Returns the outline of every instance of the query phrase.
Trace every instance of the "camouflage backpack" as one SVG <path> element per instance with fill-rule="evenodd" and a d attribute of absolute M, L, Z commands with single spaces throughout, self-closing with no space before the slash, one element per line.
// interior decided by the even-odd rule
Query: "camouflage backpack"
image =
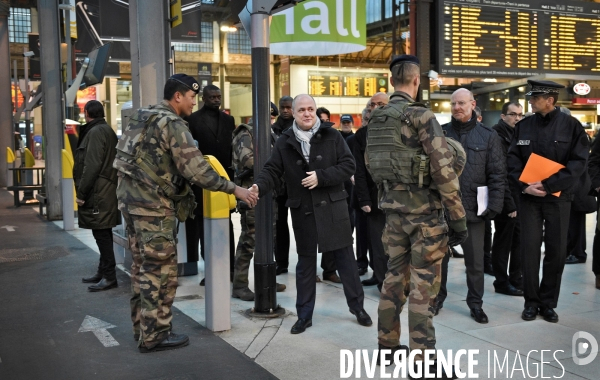
<path fill-rule="evenodd" d="M 397 102 L 392 100 L 388 105 L 374 110 L 369 121 L 366 152 L 366 166 L 373 179 L 378 185 L 382 183 L 391 183 L 418 184 L 419 188 L 432 184 L 430 173 L 430 158 L 424 152 L 422 147 L 412 148 L 404 144 L 401 132 L 403 124 L 412 129 L 412 124 L 405 112 L 408 107 L 426 107 L 420 103 Z M 452 138 L 446 137 L 448 145 L 453 154 L 453 168 L 458 177 L 461 173 L 466 163 L 466 153 L 460 143 Z"/>

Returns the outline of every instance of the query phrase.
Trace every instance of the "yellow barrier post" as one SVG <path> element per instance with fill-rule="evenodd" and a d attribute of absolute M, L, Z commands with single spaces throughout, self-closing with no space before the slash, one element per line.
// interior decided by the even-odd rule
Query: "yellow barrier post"
<path fill-rule="evenodd" d="M 63 199 L 62 203 L 63 223 L 63 230 L 70 231 L 75 229 L 74 223 L 75 197 L 74 183 L 72 174 L 74 162 L 71 155 L 64 149 L 62 149 L 62 181 Z"/>
<path fill-rule="evenodd" d="M 215 192 L 203 190 L 204 210 L 204 238 L 206 251 L 204 257 L 205 261 L 206 301 L 206 327 L 212 331 L 223 331 L 231 329 L 230 280 L 229 241 L 229 224 L 230 210 L 235 208 L 236 201 L 234 196 L 221 192 Z M 205 158 L 216 172 L 223 177 L 229 178 L 224 168 L 214 156 L 207 155 Z"/>
<path fill-rule="evenodd" d="M 8 169 L 14 168 L 15 159 L 15 155 L 10 147 L 7 147 L 7 155 L 6 153 L 7 161 L 7 175 L 6 173 L 7 179 L 7 187 L 9 187 L 13 186 L 13 174 L 11 170 Z"/>
<path fill-rule="evenodd" d="M 22 162 L 24 163 L 24 167 L 31 168 L 35 166 L 35 160 L 33 155 L 28 148 L 24 148 L 23 153 Z M 33 180 L 33 171 L 29 170 L 21 173 L 25 176 L 23 185 L 34 185 Z M 23 197 L 21 201 L 23 203 L 27 203 L 32 201 L 35 199 L 33 195 L 33 190 L 24 190 L 23 193 Z M 20 180 L 23 181 L 23 179 Z"/>

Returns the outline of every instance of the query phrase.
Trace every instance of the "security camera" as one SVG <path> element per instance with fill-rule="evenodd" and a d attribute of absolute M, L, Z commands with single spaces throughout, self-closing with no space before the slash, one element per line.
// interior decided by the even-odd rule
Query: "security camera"
<path fill-rule="evenodd" d="M 433 80 L 437 80 L 438 78 L 438 72 L 434 71 L 435 70 L 430 70 L 428 73 L 428 77 Z"/>
<path fill-rule="evenodd" d="M 31 57 L 35 56 L 35 53 L 32 51 L 26 51 L 28 52 L 24 52 L 22 55 L 25 57 L 31 58 Z"/>

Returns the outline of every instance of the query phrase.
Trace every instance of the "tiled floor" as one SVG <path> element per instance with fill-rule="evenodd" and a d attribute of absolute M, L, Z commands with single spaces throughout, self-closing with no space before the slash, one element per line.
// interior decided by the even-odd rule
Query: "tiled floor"
<path fill-rule="evenodd" d="M 595 224 L 595 214 L 588 216 L 587 234 L 589 259 L 586 264 L 567 265 L 564 272 L 559 305 L 556 310 L 560 317 L 560 323 L 552 324 L 540 319 L 526 323 L 519 317 L 524 304 L 521 298 L 495 294 L 492 284 L 493 277 L 485 275 L 484 309 L 491 320 L 485 326 L 471 320 L 465 300 L 467 288 L 465 283 L 464 260 L 450 259 L 448 286 L 449 293 L 443 309 L 435 320 L 437 348 L 445 350 L 479 349 L 478 362 L 474 369 L 481 379 L 524 379 L 548 377 L 567 379 L 600 379 L 600 356 L 590 364 L 581 367 L 573 362 L 572 337 L 578 331 L 586 331 L 600 341 L 600 290 L 594 289 L 594 276 L 591 270 L 591 245 Z M 223 300 L 231 303 L 231 330 L 216 334 L 281 379 L 334 379 L 340 377 L 340 350 L 375 349 L 377 345 L 377 323 L 370 327 L 361 327 L 348 311 L 341 285 L 324 282 L 317 284 L 317 298 L 312 327 L 302 334 L 292 336 L 289 331 L 295 320 L 295 279 L 294 268 L 297 262 L 293 238 L 290 259 L 290 273 L 277 276 L 277 282 L 287 284 L 287 291 L 277 294 L 279 304 L 287 310 L 286 317 L 274 319 L 250 318 L 244 313 L 255 304 L 234 299 Z M 198 285 L 204 270 L 202 261 L 199 265 L 199 275 L 181 278 L 177 296 L 196 295 L 196 300 L 176 299 L 175 306 L 201 324 L 205 324 L 204 288 Z M 379 294 L 376 287 L 366 287 L 364 307 L 376 322 Z M 91 231 L 76 229 L 70 233 L 97 251 Z M 239 214 L 233 214 L 236 237 L 239 233 Z M 401 314 L 401 325 L 405 332 L 407 326 L 407 312 Z M 498 363 L 507 362 L 501 372 L 499 363 L 494 367 L 494 354 Z M 466 371 L 467 363 L 463 356 L 460 368 Z M 253 289 L 253 275 L 251 266 L 250 285 Z M 374 378 L 382 378 L 378 367 Z M 403 344 L 408 343 L 405 333 L 401 339 Z M 371 271 L 361 278 L 371 277 Z"/>

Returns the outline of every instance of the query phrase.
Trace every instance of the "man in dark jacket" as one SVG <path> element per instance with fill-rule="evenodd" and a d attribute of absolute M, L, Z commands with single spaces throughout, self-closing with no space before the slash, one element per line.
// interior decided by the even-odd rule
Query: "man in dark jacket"
<path fill-rule="evenodd" d="M 479 323 L 488 323 L 488 318 L 482 308 L 484 289 L 484 243 L 485 221 L 493 219 L 503 209 L 503 200 L 506 183 L 506 165 L 500 140 L 496 132 L 490 128 L 478 122 L 474 108 L 476 104 L 472 93 L 466 89 L 458 89 L 451 96 L 451 107 L 452 121 L 442 126 L 447 136 L 453 138 L 461 143 L 467 153 L 467 162 L 461 176 L 459 177 L 462 201 L 467 215 L 467 224 L 468 236 L 466 240 L 461 246 L 464 252 L 468 287 L 467 302 L 474 320 Z M 478 203 L 478 192 L 487 191 L 479 188 L 487 188 L 488 200 L 487 205 L 482 210 Z"/>
<path fill-rule="evenodd" d="M 79 138 L 74 158 L 73 176 L 76 190 L 76 202 L 78 206 L 78 224 L 80 228 L 91 229 L 101 255 L 96 275 L 81 279 L 85 283 L 94 283 L 87 288 L 93 292 L 107 290 L 118 286 L 116 277 L 115 258 L 113 249 L 112 228 L 121 223 L 116 194 L 117 178 L 117 170 L 112 167 L 116 152 L 117 137 L 113 129 L 105 122 L 103 105 L 95 99 L 85 104 L 84 111 L 86 123 L 80 129 Z"/>
<path fill-rule="evenodd" d="M 316 117 L 316 104 L 311 96 L 303 94 L 297 96 L 293 101 L 294 123 L 277 141 L 270 158 L 264 166 L 251 189 L 255 193 L 264 196 L 279 186 L 280 179 L 283 175 L 287 187 L 288 199 L 287 204 L 291 210 L 293 227 L 299 256 L 296 271 L 297 300 L 296 305 L 298 320 L 291 329 L 292 334 L 302 333 L 311 326 L 316 294 L 316 261 L 317 251 L 330 252 L 335 258 L 335 263 L 340 274 L 347 302 L 351 313 L 355 315 L 359 324 L 366 326 L 372 325 L 371 319 L 363 307 L 364 295 L 356 267 L 352 250 L 352 238 L 346 200 L 348 195 L 344 189 L 344 182 L 353 175 L 355 167 L 353 157 L 339 132 L 331 128 L 331 123 L 323 123 Z"/>
<path fill-rule="evenodd" d="M 494 282 L 495 292 L 513 296 L 522 296 L 522 278 L 520 262 L 520 228 L 517 217 L 517 208 L 508 183 L 507 177 L 504 195 L 504 205 L 502 210 L 494 219 L 495 230 L 492 248 L 492 261 L 493 271 L 496 278 Z M 523 118 L 523 108 L 519 103 L 513 102 L 503 104 L 499 122 L 492 127 L 500 137 L 505 159 L 513 136 L 515 124 Z"/>
<path fill-rule="evenodd" d="M 592 184 L 592 188 L 594 189 L 596 196 L 600 195 L 600 140 L 596 138 L 594 141 L 589 158 L 588 169 Z M 600 290 L 600 223 L 598 222 L 600 219 L 600 202 L 598 202 L 599 208 L 597 215 L 597 221 L 593 243 L 593 255 L 592 270 L 595 276 L 595 287 Z"/>
<path fill-rule="evenodd" d="M 204 87 L 202 94 L 203 107 L 185 119 L 189 124 L 189 128 L 192 136 L 198 145 L 198 149 L 205 155 L 215 156 L 225 169 L 231 181 L 235 173 L 231 167 L 232 153 L 232 134 L 235 129 L 235 122 L 233 117 L 221 111 L 221 90 L 212 84 Z M 185 224 L 188 262 L 198 261 L 198 242 L 200 242 L 201 254 L 203 258 L 205 253 L 204 238 L 203 198 L 202 187 L 192 186 L 196 200 L 197 206 L 194 212 L 196 218 L 187 220 Z M 230 218 L 230 265 L 231 277 L 233 277 L 235 256 L 233 225 Z M 200 284 L 204 286 L 204 278 Z"/>
<path fill-rule="evenodd" d="M 290 235 L 289 231 L 288 220 L 287 194 L 285 186 L 281 186 L 277 194 L 275 199 L 277 206 L 277 213 L 275 233 L 275 247 L 276 275 L 288 272 L 289 258 Z M 293 98 L 289 96 L 283 96 L 279 101 L 279 116 L 271 128 L 274 135 L 279 138 L 283 132 L 292 126 L 294 120 L 293 115 L 292 106 Z"/>
<path fill-rule="evenodd" d="M 589 140 L 580 122 L 576 119 L 561 112 L 556 105 L 559 89 L 565 86 L 551 81 L 529 81 L 532 90 L 527 94 L 534 115 L 526 118 L 516 124 L 515 131 L 509 150 L 507 163 L 511 186 L 521 193 L 518 203 L 521 234 L 527 238 L 521 239 L 521 255 L 524 285 L 524 293 L 525 303 L 521 318 L 528 321 L 536 319 L 538 312 L 548 322 L 558 322 L 558 316 L 553 309 L 557 306 L 563 269 L 565 265 L 569 217 L 574 188 L 586 167 L 589 150 Z M 544 180 L 528 183 L 521 182 L 520 178 L 529 159 L 533 153 L 566 166 Z M 545 248 L 543 276 L 540 284 L 539 273 L 542 239 L 544 238 Z"/>

